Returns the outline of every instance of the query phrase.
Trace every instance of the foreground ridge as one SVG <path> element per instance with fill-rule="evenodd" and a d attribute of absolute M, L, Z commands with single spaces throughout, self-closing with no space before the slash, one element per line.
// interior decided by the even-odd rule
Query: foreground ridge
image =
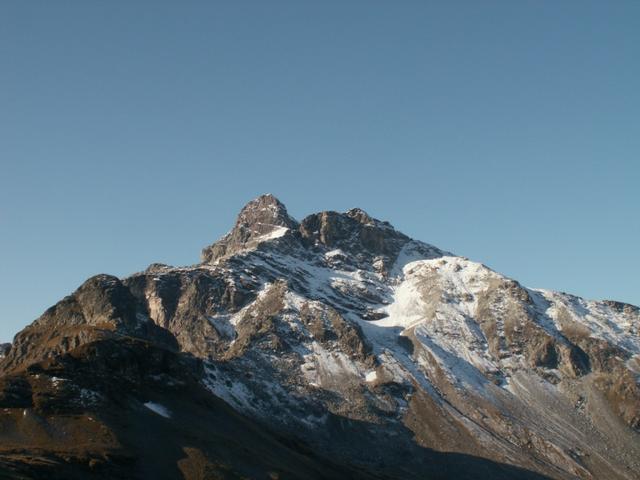
<path fill-rule="evenodd" d="M 633 479 L 640 468 L 640 309 L 614 301 L 591 301 L 563 293 L 527 288 L 483 265 L 410 238 L 358 208 L 344 212 L 319 212 L 297 222 L 278 199 L 267 193 L 246 204 L 230 232 L 202 251 L 201 263 L 187 268 L 156 264 L 123 280 L 109 275 L 94 276 L 17 335 L 12 345 L 0 350 L 0 464 L 11 478 L 150 478 L 482 478 Z"/>

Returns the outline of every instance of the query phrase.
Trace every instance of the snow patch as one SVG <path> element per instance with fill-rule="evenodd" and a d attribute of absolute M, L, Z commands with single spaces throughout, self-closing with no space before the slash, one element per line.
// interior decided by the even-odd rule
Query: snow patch
<path fill-rule="evenodd" d="M 579 326 L 586 327 L 590 337 L 600 339 L 624 349 L 632 355 L 640 355 L 640 338 L 638 334 L 637 317 L 635 323 L 632 316 L 619 312 L 602 302 L 590 301 L 569 294 L 544 290 L 536 290 L 535 293 L 541 295 L 547 303 L 547 310 L 542 312 L 552 320 L 554 328 L 561 332 L 566 325 L 566 320 L 570 320 Z M 564 315 L 565 325 L 562 324 Z"/>
<path fill-rule="evenodd" d="M 237 334 L 234 326 L 237 322 L 232 323 L 233 315 L 227 315 L 223 315 L 211 316 L 207 317 L 208 320 L 218 333 L 223 337 L 227 339 L 232 340 L 236 338 Z"/>
<path fill-rule="evenodd" d="M 207 374 L 204 379 L 204 384 L 207 389 L 220 398 L 229 404 L 238 408 L 251 411 L 255 410 L 255 403 L 251 393 L 244 384 L 225 377 L 223 373 L 212 365 L 207 365 L 205 368 Z"/>
<path fill-rule="evenodd" d="M 147 402 L 143 404 L 146 408 L 159 415 L 165 418 L 170 419 L 171 417 L 171 412 L 167 408 L 160 404 L 153 402 Z"/>
<path fill-rule="evenodd" d="M 311 352 L 303 356 L 305 362 L 301 365 L 301 369 L 309 384 L 331 390 L 339 390 L 339 386 L 350 378 L 354 379 L 362 378 L 363 374 L 359 365 L 347 355 L 340 351 L 330 351 L 326 349 L 320 344 L 314 341 L 306 347 Z"/>
<path fill-rule="evenodd" d="M 279 238 L 285 235 L 289 230 L 289 228 L 281 226 L 277 226 L 270 233 L 264 234 L 260 236 L 255 239 L 256 241 L 261 242 L 267 241 Z"/>

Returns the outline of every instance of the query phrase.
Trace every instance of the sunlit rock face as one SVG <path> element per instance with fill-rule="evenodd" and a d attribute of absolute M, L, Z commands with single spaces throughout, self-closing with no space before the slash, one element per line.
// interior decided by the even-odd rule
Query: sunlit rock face
<path fill-rule="evenodd" d="M 232 230 L 218 241 L 203 250 L 201 259 L 205 263 L 212 263 L 221 258 L 230 256 L 241 251 L 254 247 L 263 242 L 278 238 L 296 229 L 298 225 L 296 221 L 288 215 L 286 208 L 277 198 L 270 194 L 265 194 L 251 201 L 242 209 Z"/>
<path fill-rule="evenodd" d="M 484 478 L 633 479 L 640 470 L 640 312 L 637 307 L 611 301 L 589 301 L 563 293 L 527 288 L 481 264 L 412 239 L 361 210 L 315 213 L 297 222 L 274 196 L 264 194 L 243 207 L 231 232 L 203 250 L 201 263 L 187 268 L 158 264 L 124 279 L 103 275 L 93 277 L 16 336 L 13 344 L 0 350 L 0 448 L 0 460 L 13 472 L 36 478 L 90 474 L 102 478 L 270 478 Z M 75 432 L 72 441 L 60 440 L 57 428 Z M 147 447 L 147 432 L 156 432 L 154 447 Z M 56 428 L 27 430 L 46 423 Z"/>

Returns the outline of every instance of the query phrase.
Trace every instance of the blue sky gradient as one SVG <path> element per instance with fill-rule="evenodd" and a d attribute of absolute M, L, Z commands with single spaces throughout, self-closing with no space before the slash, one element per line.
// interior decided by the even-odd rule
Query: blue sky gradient
<path fill-rule="evenodd" d="M 318 210 L 345 210 L 357 206 L 414 237 L 481 262 L 530 286 L 561 290 L 591 298 L 612 298 L 640 305 L 640 87 L 640 1 L 381 1 L 365 1 L 3 2 L 0 8 L 0 339 L 5 341 L 91 275 L 102 272 L 125 276 L 157 261 L 177 265 L 197 263 L 200 249 L 228 231 L 242 205 L 260 193 L 271 192 L 282 200 L 297 219 Z"/>

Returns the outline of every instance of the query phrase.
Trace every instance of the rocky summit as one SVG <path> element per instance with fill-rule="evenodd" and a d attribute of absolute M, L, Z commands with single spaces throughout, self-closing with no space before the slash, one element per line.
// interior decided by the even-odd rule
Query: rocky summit
<path fill-rule="evenodd" d="M 410 238 L 359 209 L 319 212 L 297 222 L 273 195 L 263 195 L 244 206 L 232 231 L 202 251 L 201 263 L 186 268 L 154 264 L 142 272 L 120 279 L 106 274 L 92 277 L 19 333 L 11 345 L 0 347 L 0 478 L 41 479 L 640 479 L 640 309 L 615 301 L 590 301 L 564 293 L 527 288 L 483 265 Z"/>

